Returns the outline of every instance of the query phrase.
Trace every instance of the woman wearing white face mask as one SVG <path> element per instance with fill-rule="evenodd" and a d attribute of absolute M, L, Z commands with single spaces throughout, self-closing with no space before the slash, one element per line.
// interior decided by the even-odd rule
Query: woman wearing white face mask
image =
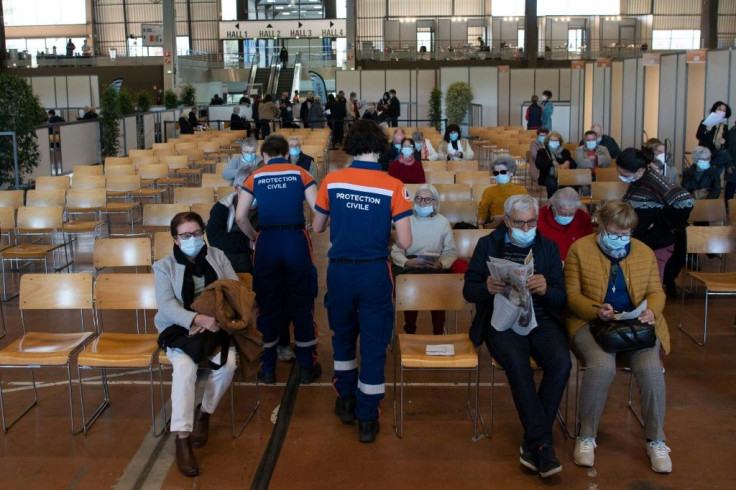
<path fill-rule="evenodd" d="M 156 262 L 153 266 L 155 277 L 158 308 L 154 321 L 159 334 L 159 345 L 164 348 L 173 366 L 171 397 L 172 412 L 171 431 L 176 434 L 176 460 L 180 472 L 186 476 L 196 476 L 200 470 L 191 448 L 204 446 L 207 442 L 210 416 L 231 382 L 236 365 L 235 347 L 230 347 L 230 338 L 221 328 L 215 318 L 194 312 L 190 306 L 208 284 L 224 278 L 237 280 L 237 276 L 223 252 L 218 249 L 206 246 L 203 238 L 204 226 L 202 218 L 192 211 L 176 214 L 171 222 L 171 234 L 174 240 L 173 253 Z M 212 370 L 206 384 L 201 405 L 194 407 L 198 362 L 209 358 Z"/>
<path fill-rule="evenodd" d="M 410 218 L 412 238 L 412 245 L 406 251 L 394 243 L 391 253 L 394 275 L 405 273 L 438 273 L 447 271 L 457 259 L 457 254 L 450 224 L 446 217 L 439 213 L 439 196 L 435 187 L 429 184 L 424 184 L 417 190 L 414 200 L 413 214 Z M 444 331 L 445 311 L 432 311 L 431 315 L 434 335 L 441 335 Z M 417 311 L 404 311 L 404 329 L 406 333 L 412 334 L 416 332 Z"/>
<path fill-rule="evenodd" d="M 699 146 L 693 150 L 692 155 L 693 164 L 689 168 L 684 170 L 682 184 L 696 199 L 717 199 L 720 195 L 721 188 L 720 177 L 717 170 L 711 166 L 711 153 L 709 149 L 705 147 Z"/>
<path fill-rule="evenodd" d="M 467 139 L 462 137 L 460 129 L 456 123 L 448 125 L 443 139 L 440 143 L 438 148 L 439 160 L 474 160 L 474 153 Z"/>
<path fill-rule="evenodd" d="M 680 180 L 679 172 L 670 155 L 667 154 L 665 144 L 657 138 L 649 138 L 642 147 L 642 150 L 651 161 L 649 166 L 654 171 L 658 173 L 674 184 L 678 184 Z"/>
<path fill-rule="evenodd" d="M 411 138 L 403 138 L 401 145 L 399 154 L 397 159 L 392 161 L 389 166 L 388 174 L 406 184 L 420 184 L 425 183 L 425 173 L 421 161 L 416 158 L 417 151 L 415 147 L 415 141 Z"/>
<path fill-rule="evenodd" d="M 537 152 L 535 163 L 536 168 L 539 170 L 538 183 L 546 187 L 548 197 L 550 197 L 557 191 L 557 171 L 560 169 L 572 169 L 576 168 L 576 164 L 568 150 L 564 148 L 564 140 L 560 133 L 556 131 L 550 131 L 545 140 L 544 147 Z"/>
<path fill-rule="evenodd" d="M 561 259 L 564 263 L 569 248 L 573 242 L 594 232 L 590 216 L 582 207 L 578 192 L 569 186 L 556 191 L 549 200 L 549 204 L 540 208 L 538 228 L 542 235 L 554 241 L 558 246 Z"/>
<path fill-rule="evenodd" d="M 712 166 L 716 167 L 720 175 L 723 171 L 728 160 L 726 157 L 730 144 L 729 139 L 728 120 L 731 116 L 731 109 L 725 102 L 717 101 L 711 108 L 709 115 L 702 121 L 698 127 L 696 135 L 699 146 L 703 146 L 709 149 L 712 155 Z"/>
<path fill-rule="evenodd" d="M 663 312 L 665 297 L 658 280 L 656 257 L 645 244 L 631 237 L 637 225 L 637 212 L 628 204 L 618 201 L 607 201 L 598 211 L 600 233 L 582 238 L 570 247 L 564 270 L 567 298 L 568 315 L 565 320 L 573 352 L 586 368 L 580 388 L 580 433 L 575 445 L 574 460 L 577 465 L 589 467 L 594 465 L 597 433 L 609 387 L 615 376 L 617 355 L 626 358 L 637 382 L 641 395 L 647 451 L 653 471 L 660 473 L 671 473 L 672 466 L 663 428 L 666 398 L 664 377 L 660 361 L 660 347 L 668 354 L 670 349 L 669 335 Z M 615 311 L 631 311 L 646 299 L 648 308 L 638 317 L 641 322 L 654 324 L 657 341 L 653 347 L 618 354 L 606 353 L 593 338 L 588 323 L 593 319 L 612 320 Z"/>

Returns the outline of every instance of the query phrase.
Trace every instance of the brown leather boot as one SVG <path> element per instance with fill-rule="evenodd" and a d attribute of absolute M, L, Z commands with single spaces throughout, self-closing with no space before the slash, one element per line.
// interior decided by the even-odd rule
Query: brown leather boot
<path fill-rule="evenodd" d="M 195 413 L 193 430 L 191 434 L 192 447 L 197 448 L 203 447 L 207 442 L 208 438 L 210 414 L 203 412 L 200 404 L 197 408 Z"/>
<path fill-rule="evenodd" d="M 190 436 L 183 438 L 176 436 L 176 458 L 179 471 L 185 476 L 197 476 L 199 473 L 199 467 L 192 450 L 191 438 Z"/>

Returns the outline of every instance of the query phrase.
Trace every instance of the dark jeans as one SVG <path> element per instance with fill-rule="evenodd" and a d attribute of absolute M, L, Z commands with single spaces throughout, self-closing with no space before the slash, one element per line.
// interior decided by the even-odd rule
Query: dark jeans
<path fill-rule="evenodd" d="M 735 193 L 736 193 L 736 182 L 725 182 L 724 199 L 726 203 L 726 207 L 728 207 L 728 201 L 733 198 Z"/>
<path fill-rule="evenodd" d="M 553 194 L 557 191 L 558 187 L 558 183 L 556 178 L 554 176 L 548 175 L 542 184 L 546 187 L 547 195 L 547 199 L 551 198 Z"/>
<path fill-rule="evenodd" d="M 677 278 L 686 261 L 687 251 L 687 239 L 685 229 L 673 231 L 674 239 L 674 248 L 673 253 L 666 263 L 663 273 L 662 281 L 664 285 L 674 286 Z"/>
<path fill-rule="evenodd" d="M 539 319 L 539 325 L 526 336 L 519 335 L 510 329 L 500 333 L 491 326 L 485 341 L 491 354 L 505 370 L 516 408 L 524 430 L 524 450 L 533 450 L 544 444 L 552 445 L 553 441 L 552 429 L 563 393 L 568 382 L 571 365 L 568 340 L 564 328 L 547 319 Z M 538 390 L 536 389 L 533 370 L 530 363 L 531 356 L 543 371 L 543 376 Z"/>

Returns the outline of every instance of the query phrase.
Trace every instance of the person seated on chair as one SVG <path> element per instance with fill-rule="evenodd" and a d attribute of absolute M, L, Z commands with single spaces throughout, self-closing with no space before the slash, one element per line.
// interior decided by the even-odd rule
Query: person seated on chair
<path fill-rule="evenodd" d="M 564 269 L 567 297 L 568 314 L 566 323 L 574 354 L 585 368 L 580 391 L 579 411 L 580 431 L 575 443 L 574 460 L 577 465 L 593 467 L 597 432 L 609 388 L 615 376 L 617 354 L 605 352 L 590 333 L 589 321 L 596 319 L 610 321 L 616 311 L 632 311 L 646 299 L 648 308 L 637 318 L 642 322 L 654 324 L 657 340 L 653 347 L 618 354 L 626 359 L 638 384 L 641 395 L 647 451 L 653 471 L 660 473 L 670 473 L 672 466 L 663 428 L 665 413 L 665 381 L 660 359 L 660 347 L 667 354 L 670 349 L 670 338 L 663 312 L 665 297 L 659 278 L 657 261 L 651 248 L 631 236 L 639 220 L 631 204 L 618 201 L 606 201 L 597 212 L 600 232 L 580 239 L 570 247 Z"/>
<path fill-rule="evenodd" d="M 711 152 L 707 147 L 699 146 L 693 150 L 692 155 L 693 164 L 684 170 L 682 176 L 682 186 L 688 191 L 697 199 L 718 199 L 721 191 L 721 179 L 717 169 L 711 165 Z"/>
<path fill-rule="evenodd" d="M 612 160 L 607 148 L 597 142 L 598 137 L 595 131 L 590 130 L 585 132 L 584 137 L 584 143 L 576 148 L 574 158 L 578 168 L 591 169 L 593 180 L 595 180 L 595 169 L 602 167 L 609 167 Z"/>
<path fill-rule="evenodd" d="M 301 138 L 294 136 L 288 138 L 289 150 L 289 162 L 305 169 L 314 177 L 316 170 L 314 158 L 306 154 L 301 151 Z"/>
<path fill-rule="evenodd" d="M 286 100 L 283 104 L 283 108 L 281 111 L 281 128 L 300 128 L 300 126 L 295 123 L 293 112 L 293 106 L 290 101 Z"/>
<path fill-rule="evenodd" d="M 503 219 L 504 213 L 504 204 L 507 198 L 514 195 L 527 193 L 526 189 L 522 186 L 511 183 L 512 176 L 516 173 L 517 167 L 515 159 L 509 156 L 502 156 L 495 159 L 491 166 L 491 171 L 498 185 L 492 185 L 485 189 L 483 193 L 478 207 L 477 224 L 480 228 L 487 227 L 494 227 L 500 223 Z"/>
<path fill-rule="evenodd" d="M 537 230 L 538 206 L 537 200 L 525 194 L 511 196 L 504 202 L 504 222 L 488 236 L 480 237 L 465 275 L 463 294 L 465 299 L 476 304 L 476 313 L 470 328 L 469 336 L 477 347 L 484 341 L 493 358 L 505 371 L 524 432 L 520 463 L 545 478 L 561 471 L 561 465 L 554 452 L 552 429 L 561 399 L 568 381 L 571 366 L 568 341 L 565 332 L 562 311 L 566 302 L 565 284 L 559 252 L 555 243 L 541 235 Z M 491 278 L 487 262 L 493 257 L 523 264 L 529 253 L 534 257 L 534 273 L 526 279 L 526 287 L 519 287 Z M 494 315 L 494 310 L 500 305 L 521 310 L 516 321 L 506 321 L 510 315 Z M 544 372 L 538 391 L 535 385 L 533 369 L 530 362 L 530 356 Z"/>
<path fill-rule="evenodd" d="M 232 185 L 236 172 L 242 167 L 259 166 L 263 160 L 262 156 L 257 154 L 258 144 L 257 139 L 250 137 L 242 141 L 241 146 L 241 154 L 233 156 L 228 162 L 222 172 L 222 178 L 229 181 Z"/>
<path fill-rule="evenodd" d="M 425 175 L 421 160 L 417 157 L 417 153 L 414 140 L 410 138 L 404 138 L 401 143 L 401 149 L 399 154 L 396 159 L 391 162 L 389 166 L 388 174 L 406 184 L 421 184 L 426 182 Z"/>
<path fill-rule="evenodd" d="M 564 263 L 569 248 L 573 242 L 594 232 L 590 215 L 583 209 L 578 192 L 569 186 L 556 191 L 550 199 L 548 204 L 540 208 L 539 217 L 539 229 L 542 235 L 554 241 L 558 246 L 561 258 Z"/>
<path fill-rule="evenodd" d="M 188 114 L 188 121 L 190 125 L 193 129 L 198 129 L 199 126 L 203 126 L 203 124 L 198 120 L 197 115 L 197 108 L 193 106 Z"/>
<path fill-rule="evenodd" d="M 241 116 L 240 111 L 240 106 L 233 106 L 233 112 L 230 119 L 230 128 L 232 131 L 239 130 L 243 130 L 250 131 L 250 124 L 245 117 Z"/>
<path fill-rule="evenodd" d="M 530 154 L 531 164 L 529 168 L 530 172 L 530 177 L 533 179 L 538 179 L 538 170 L 536 166 L 536 158 L 538 151 L 545 148 L 546 138 L 550 131 L 545 127 L 541 127 L 536 130 L 537 134 L 537 138 L 532 141 L 530 145 L 529 154 Z"/>
<path fill-rule="evenodd" d="M 438 192 L 432 184 L 424 184 L 415 192 L 413 213 L 410 218 L 412 238 L 412 245 L 406 251 L 394 243 L 391 253 L 393 275 L 404 273 L 439 273 L 447 271 L 457 259 L 457 254 L 452 231 L 449 220 L 438 212 L 440 205 Z M 431 315 L 434 335 L 444 334 L 445 312 L 432 310 Z M 415 334 L 418 311 L 404 311 L 404 331 L 409 334 Z"/>
<path fill-rule="evenodd" d="M 395 129 L 393 133 L 392 140 L 388 146 L 388 150 L 379 156 L 379 162 L 381 165 L 383 171 L 388 171 L 391 162 L 397 159 L 401 153 L 402 142 L 405 137 L 404 129 Z"/>
<path fill-rule="evenodd" d="M 210 212 L 210 217 L 206 225 L 206 233 L 210 245 L 223 251 L 230 262 L 235 272 L 252 272 L 252 253 L 248 237 L 244 234 L 235 221 L 235 212 L 239 196 L 244 192 L 240 186 L 233 186 L 234 191 L 215 203 Z M 256 165 L 240 167 L 236 172 L 234 178 L 234 182 L 243 182 L 252 172 L 258 168 Z M 255 229 L 255 220 L 257 220 L 257 209 L 256 207 L 248 217 Z"/>
<path fill-rule="evenodd" d="M 223 278 L 239 280 L 226 256 L 220 249 L 206 246 L 203 235 L 205 227 L 202 218 L 194 212 L 183 212 L 175 215 L 171 221 L 170 231 L 174 241 L 173 253 L 154 263 L 153 268 L 155 279 L 158 308 L 154 321 L 159 334 L 158 345 L 164 349 L 173 367 L 171 395 L 171 432 L 176 434 L 176 460 L 179 471 L 186 476 L 195 476 L 199 474 L 199 466 L 191 448 L 204 446 L 208 438 L 210 416 L 230 384 L 236 367 L 236 348 L 230 345 L 230 338 L 220 327 L 215 318 L 195 312 L 190 306 L 208 284 Z M 202 403 L 195 408 L 195 387 L 199 362 L 208 360 L 212 369 L 206 383 Z"/>
<path fill-rule="evenodd" d="M 543 146 L 536 152 L 535 165 L 539 172 L 537 183 L 546 187 L 547 192 L 547 196 L 551 197 L 557 190 L 558 169 L 571 169 L 578 168 L 569 151 L 563 147 L 564 140 L 560 133 L 556 131 L 552 131 L 548 133 Z"/>
<path fill-rule="evenodd" d="M 436 161 L 439 157 L 430 140 L 424 137 L 423 133 L 420 131 L 415 131 L 412 135 L 412 139 L 414 140 L 416 149 L 419 153 L 420 159 L 424 161 Z"/>
<path fill-rule="evenodd" d="M 178 121 L 180 134 L 194 134 L 194 128 L 190 125 L 188 120 L 185 114 L 184 110 L 182 110 Z"/>
<path fill-rule="evenodd" d="M 438 150 L 438 159 L 443 161 L 446 160 L 473 160 L 475 156 L 467 138 L 462 138 L 459 126 L 455 124 L 448 125 L 443 139 L 440 143 Z"/>

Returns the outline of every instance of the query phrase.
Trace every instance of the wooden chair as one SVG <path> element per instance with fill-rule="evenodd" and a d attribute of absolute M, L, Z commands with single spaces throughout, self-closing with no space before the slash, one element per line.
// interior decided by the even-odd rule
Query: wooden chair
<path fill-rule="evenodd" d="M 234 192 L 233 186 L 219 186 L 221 187 L 217 187 L 215 191 L 216 195 L 216 200 L 218 201 L 222 199 L 228 195 Z"/>
<path fill-rule="evenodd" d="M 460 172 L 473 171 L 478 171 L 478 160 L 468 160 L 466 161 L 447 161 L 446 165 L 448 171 Z"/>
<path fill-rule="evenodd" d="M 154 156 L 153 149 L 132 149 L 128 151 L 128 155 L 131 159 L 135 160 L 136 158 L 143 157 L 152 157 Z"/>
<path fill-rule="evenodd" d="M 16 226 L 16 218 L 15 220 L 16 210 L 12 207 L 0 207 L 0 238 L 5 235 L 8 240 L 7 244 L 0 244 L 0 251 L 4 250 L 15 243 L 14 231 Z"/>
<path fill-rule="evenodd" d="M 592 182 L 592 175 L 590 169 L 558 169 L 558 188 L 567 187 L 574 187 L 578 189 L 578 193 L 581 193 L 581 187 L 586 186 L 590 186 Z"/>
<path fill-rule="evenodd" d="M 198 168 L 190 168 L 187 155 L 177 155 L 175 156 L 166 156 L 161 158 L 161 164 L 166 165 L 169 169 L 169 182 L 172 177 L 178 180 L 173 181 L 174 185 L 183 185 L 190 177 L 194 177 L 194 182 L 198 184 L 201 178 L 202 169 Z"/>
<path fill-rule="evenodd" d="M 135 168 L 131 165 L 115 165 L 111 166 L 105 166 L 105 177 L 124 176 L 135 175 Z"/>
<path fill-rule="evenodd" d="M 433 171 L 425 173 L 425 178 L 426 182 L 434 185 L 439 184 L 455 184 L 455 173 L 447 171 Z"/>
<path fill-rule="evenodd" d="M 432 335 L 416 335 L 398 334 L 398 351 L 395 356 L 394 369 L 394 411 L 396 435 L 403 438 L 405 372 L 412 370 L 440 370 L 444 371 L 463 370 L 468 372 L 467 393 L 467 407 L 474 430 L 473 440 L 478 440 L 486 431 L 479 408 L 479 370 L 478 353 L 466 333 L 438 336 Z M 463 278 L 461 274 L 403 274 L 396 277 L 396 309 L 397 320 L 402 311 L 423 311 L 442 310 L 471 312 L 473 306 L 465 301 L 462 294 Z M 453 345 L 454 356 L 434 356 L 426 354 L 429 345 Z M 471 384 L 474 372 L 475 376 L 475 404 L 471 406 Z M 399 385 L 398 410 L 396 392 L 397 366 L 399 371 Z M 483 433 L 479 432 L 478 422 L 483 426 Z"/>
<path fill-rule="evenodd" d="M 76 355 L 92 337 L 92 332 L 85 332 L 84 313 L 92 311 L 93 304 L 92 289 L 92 275 L 88 273 L 77 273 L 73 274 L 26 274 L 21 277 L 19 306 L 22 331 L 22 336 L 11 343 L 0 351 L 0 368 L 27 368 L 31 370 L 31 383 L 33 391 L 33 399 L 14 420 L 7 422 L 1 381 L 0 385 L 0 406 L 3 428 L 5 433 L 37 403 L 38 397 L 34 373 L 35 368 L 65 368 L 67 372 L 70 417 L 72 434 L 80 432 L 75 429 L 72 390 L 71 363 Z M 65 325 L 64 333 L 53 333 L 27 330 L 24 312 L 32 310 L 80 310 L 80 333 L 73 333 L 72 325 L 77 326 L 73 317 L 63 322 L 49 322 L 57 325 Z"/>
<path fill-rule="evenodd" d="M 87 233 L 93 233 L 95 238 L 99 236 L 101 228 L 105 224 L 105 220 L 101 219 L 107 205 L 106 191 L 103 187 L 102 189 L 85 189 L 83 190 L 71 189 L 67 192 L 67 217 L 82 214 L 93 214 L 93 220 L 74 220 L 64 223 L 63 231 L 66 236 L 74 236 Z M 74 261 L 74 250 L 71 246 L 71 257 Z"/>
<path fill-rule="evenodd" d="M 208 222 L 210 215 L 211 210 L 215 203 L 196 203 L 191 205 L 191 211 L 196 213 L 201 216 L 206 226 Z"/>
<path fill-rule="evenodd" d="M 434 186 L 437 189 L 441 203 L 460 201 L 468 201 L 472 199 L 472 195 L 470 186 L 466 184 L 438 184 Z M 440 211 L 442 208 L 442 204 L 440 204 Z"/>
<path fill-rule="evenodd" d="M 100 165 L 94 164 L 96 165 L 73 165 L 73 176 L 86 175 L 103 175 L 104 166 Z"/>
<path fill-rule="evenodd" d="M 596 169 L 596 182 L 621 182 L 619 175 L 614 164 L 609 167 L 603 167 Z"/>
<path fill-rule="evenodd" d="M 26 206 L 31 207 L 64 206 L 65 205 L 66 193 L 66 189 L 54 189 L 52 190 L 29 190 L 26 194 Z"/>
<path fill-rule="evenodd" d="M 472 256 L 479 239 L 489 234 L 493 230 L 487 229 L 460 229 L 458 230 L 453 230 L 453 236 L 457 252 L 458 258 L 469 260 Z"/>
<path fill-rule="evenodd" d="M 207 187 L 215 189 L 226 186 L 232 188 L 230 182 L 222 178 L 221 175 L 215 174 L 202 174 L 202 187 Z"/>
<path fill-rule="evenodd" d="M 40 176 L 36 179 L 36 183 L 35 190 L 67 190 L 70 186 L 70 181 L 69 176 L 64 175 L 62 176 Z"/>
<path fill-rule="evenodd" d="M 108 235 L 111 231 L 110 214 L 123 214 L 127 216 L 131 229 L 131 234 L 134 233 L 134 226 L 136 221 L 134 217 L 134 213 L 140 206 L 140 202 L 132 200 L 134 196 L 139 196 L 141 191 L 140 177 L 136 175 L 125 175 L 121 176 L 111 176 L 106 179 L 106 192 L 108 199 L 104 213 L 108 224 Z M 122 198 L 122 201 L 110 201 L 111 198 Z"/>
<path fill-rule="evenodd" d="M 105 157 L 104 164 L 106 170 L 108 166 L 128 166 L 128 165 L 132 166 L 132 157 Z"/>
<path fill-rule="evenodd" d="M 143 165 L 156 165 L 160 164 L 160 158 L 157 156 L 150 155 L 152 156 L 141 156 L 133 157 L 132 162 L 133 166 L 138 169 Z"/>
<path fill-rule="evenodd" d="M 733 198 L 728 201 L 728 208 L 729 224 L 732 225 L 736 225 L 736 198 Z"/>
<path fill-rule="evenodd" d="M 425 174 L 429 172 L 447 172 L 447 161 L 422 161 L 423 168 L 425 172 Z"/>
<path fill-rule="evenodd" d="M 151 255 L 151 239 L 148 237 L 129 237 L 125 238 L 104 238 L 95 240 L 93 252 L 93 264 L 97 272 L 106 267 L 135 267 L 135 271 L 138 272 L 138 267 L 144 267 L 147 271 L 152 264 Z"/>
<path fill-rule="evenodd" d="M 724 202 L 720 199 L 695 199 L 695 205 L 688 219 L 689 223 L 702 222 L 706 222 L 711 226 L 716 224 L 721 225 L 727 224 L 728 218 Z"/>
<path fill-rule="evenodd" d="M 18 209 L 24 205 L 24 190 L 2 190 L 0 193 L 0 207 L 10 207 L 14 209 Z"/>
<path fill-rule="evenodd" d="M 48 256 L 51 252 L 53 259 L 53 268 L 56 273 L 70 265 L 66 244 L 63 238 L 63 206 L 33 207 L 26 206 L 18 209 L 16 234 L 18 238 L 25 236 L 37 238 L 33 243 L 21 243 L 8 248 L 1 252 L 0 261 L 2 271 L 3 301 L 7 301 L 5 260 L 28 261 L 26 262 L 42 261 L 44 265 L 44 271 L 48 274 Z M 63 249 L 65 263 L 58 265 L 58 256 Z M 45 237 L 48 243 L 40 243 Z"/>
<path fill-rule="evenodd" d="M 697 340 L 684 328 L 682 320 L 685 292 L 685 288 L 683 288 L 680 307 L 680 316 L 678 326 L 688 337 L 700 346 L 705 346 L 707 331 L 709 299 L 712 296 L 731 296 L 736 295 L 736 272 L 725 272 L 725 257 L 724 255 L 720 272 L 701 272 L 686 270 L 686 275 L 700 282 L 705 286 L 705 308 L 703 320 L 703 326 L 702 341 Z M 687 253 L 692 254 L 733 254 L 736 250 L 736 226 L 690 226 L 686 228 L 687 240 Z M 722 204 L 721 200 L 715 200 Z"/>
<path fill-rule="evenodd" d="M 479 205 L 484 191 L 489 187 L 497 184 L 489 184 L 491 185 L 483 184 L 475 184 L 471 186 L 472 190 L 472 198 L 475 203 Z"/>
<path fill-rule="evenodd" d="M 166 185 L 169 171 L 167 165 L 157 164 L 145 165 L 139 166 L 138 174 L 141 180 L 141 189 L 138 194 L 138 198 L 153 198 L 157 202 L 161 202 L 167 189 Z"/>
<path fill-rule="evenodd" d="M 80 391 L 83 430 L 86 435 L 91 426 L 109 405 L 110 395 L 107 374 L 108 369 L 148 370 L 151 404 L 152 431 L 155 437 L 164 431 L 157 432 L 153 373 L 155 361 L 159 350 L 157 333 L 147 333 L 147 324 L 146 311 L 153 311 L 157 309 L 154 274 L 149 274 L 100 274 L 95 283 L 94 291 L 95 311 L 98 329 L 97 337 L 90 342 L 79 355 L 77 359 L 77 366 Z M 103 400 L 87 418 L 85 407 L 83 370 L 99 369 L 101 373 Z M 136 333 L 103 331 L 102 312 L 109 310 L 135 311 L 136 320 Z M 144 319 L 144 333 L 140 332 L 138 317 L 139 309 Z M 166 404 L 161 390 L 162 405 Z M 163 386 L 160 378 L 158 386 Z"/>
<path fill-rule="evenodd" d="M 72 177 L 71 186 L 72 189 L 104 189 L 106 183 L 105 176 L 101 174 L 96 174 L 92 175 L 88 174 L 76 174 Z"/>
<path fill-rule="evenodd" d="M 162 231 L 169 230 L 171 220 L 177 213 L 190 211 L 190 205 L 181 203 L 175 204 L 145 204 L 143 210 L 143 228 L 149 233 L 156 231 Z"/>
<path fill-rule="evenodd" d="M 491 179 L 489 171 L 461 171 L 455 173 L 455 182 L 458 184 L 474 185 L 479 184 L 484 184 L 487 186 L 491 184 Z"/>
<path fill-rule="evenodd" d="M 474 201 L 455 201 L 453 202 L 445 202 L 440 205 L 440 214 L 444 215 L 450 222 L 453 225 L 459 222 L 463 222 L 471 224 L 477 223 L 478 207 Z"/>
<path fill-rule="evenodd" d="M 159 150 L 176 150 L 175 143 L 171 142 L 166 142 L 168 143 L 155 143 L 152 145 L 152 149 L 154 153 Z"/>
<path fill-rule="evenodd" d="M 174 189 L 174 196 L 173 203 L 185 203 L 191 205 L 199 203 L 207 204 L 211 207 L 214 202 L 214 189 L 211 187 L 183 187 Z"/>
<path fill-rule="evenodd" d="M 169 231 L 159 231 L 154 233 L 153 250 L 153 260 L 156 261 L 160 260 L 168 255 L 172 253 L 174 241 Z"/>

